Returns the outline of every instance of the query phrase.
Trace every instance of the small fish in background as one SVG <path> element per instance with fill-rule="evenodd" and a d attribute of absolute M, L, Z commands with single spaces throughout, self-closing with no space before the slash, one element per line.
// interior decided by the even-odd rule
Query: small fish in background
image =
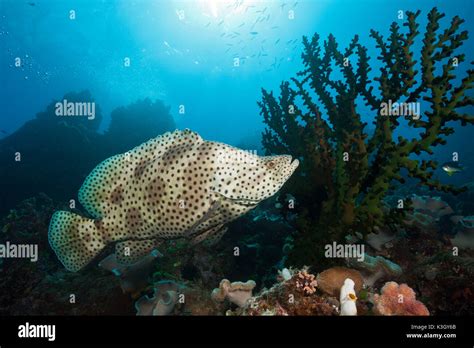
<path fill-rule="evenodd" d="M 8 135 L 8 132 L 5 130 L 4 129 L 0 129 L 0 133 L 5 134 L 3 135 Z"/>
<path fill-rule="evenodd" d="M 224 22 L 224 20 L 221 20 L 218 24 L 218 26 L 221 26 Z"/>
<path fill-rule="evenodd" d="M 237 28 L 240 28 L 245 25 L 245 22 L 244 22 L 240 24 Z"/>
<path fill-rule="evenodd" d="M 211 23 L 212 22 L 208 22 L 205 26 L 205 27 L 209 27 Z"/>
<path fill-rule="evenodd" d="M 452 162 L 447 162 L 442 165 L 442 169 L 450 176 L 454 175 L 456 173 L 463 171 L 464 169 L 458 162 L 450 161 Z"/>
<path fill-rule="evenodd" d="M 249 33 L 252 35 L 257 35 L 258 33 L 259 32 L 253 31 Z"/>
<path fill-rule="evenodd" d="M 35 6 L 37 5 L 33 2 L 28 2 L 27 4 L 30 6 L 34 7 Z"/>

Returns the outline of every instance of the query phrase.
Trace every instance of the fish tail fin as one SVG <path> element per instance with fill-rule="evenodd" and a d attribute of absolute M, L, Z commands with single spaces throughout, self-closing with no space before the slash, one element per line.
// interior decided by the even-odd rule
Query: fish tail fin
<path fill-rule="evenodd" d="M 86 218 L 70 212 L 64 211 L 57 211 L 52 216 L 49 226 L 48 237 L 50 245 L 61 262 L 68 270 L 74 272 L 78 271 L 88 264 L 105 246 L 102 235 L 98 229 L 98 225 L 95 220 Z"/>

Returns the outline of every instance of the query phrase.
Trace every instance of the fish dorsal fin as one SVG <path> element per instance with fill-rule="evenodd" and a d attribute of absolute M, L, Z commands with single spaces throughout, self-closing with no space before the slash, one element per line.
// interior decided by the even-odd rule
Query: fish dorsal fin
<path fill-rule="evenodd" d="M 148 161 L 152 161 L 160 157 L 171 148 L 187 144 L 198 144 L 204 141 L 196 132 L 194 132 L 188 129 L 181 130 L 176 130 L 173 132 L 168 132 L 162 135 L 152 139 L 138 146 L 124 154 L 130 156 L 132 160 L 137 163 L 144 160 Z"/>
<path fill-rule="evenodd" d="M 172 132 L 168 132 L 144 143 L 125 153 L 113 156 L 105 160 L 95 167 L 85 180 L 79 192 L 79 201 L 85 208 L 96 220 L 106 216 L 112 202 L 117 201 L 121 190 L 146 168 L 146 166 L 165 154 L 168 150 L 174 147 L 190 144 L 198 144 L 203 142 L 202 138 L 196 133 L 188 129 L 182 131 L 178 130 Z"/>

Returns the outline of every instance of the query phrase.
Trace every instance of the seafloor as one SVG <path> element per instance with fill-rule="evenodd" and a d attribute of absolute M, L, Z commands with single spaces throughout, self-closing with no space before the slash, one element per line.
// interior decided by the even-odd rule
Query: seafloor
<path fill-rule="evenodd" d="M 65 206 L 43 194 L 24 200 L 1 219 L 1 242 L 22 243 L 38 243 L 40 252 L 38 261 L 11 259 L 1 260 L 0 313 L 14 315 L 133 315 L 137 314 L 206 315 L 339 315 L 338 291 L 346 275 L 350 275 L 356 282 L 358 315 L 425 314 L 425 305 L 430 315 L 459 315 L 472 313 L 474 309 L 474 296 L 472 292 L 473 266 L 473 218 L 460 213 L 472 209 L 474 183 L 469 185 L 469 190 L 448 203 L 444 197 L 416 196 L 416 209 L 408 218 L 411 226 L 394 233 L 382 232 L 368 238 L 366 253 L 379 259 L 368 259 L 365 266 L 349 262 L 329 269 L 294 269 L 284 264 L 292 233 L 291 229 L 281 217 L 271 200 L 230 225 L 230 230 L 216 247 L 208 248 L 204 246 L 191 248 L 183 242 L 171 241 L 161 248 L 162 257 L 148 259 L 135 267 L 125 269 L 119 277 L 95 264 L 80 272 L 72 273 L 65 270 L 48 245 L 47 232 L 51 213 Z M 408 285 L 417 296 L 405 306 L 391 305 L 390 299 L 383 299 L 382 287 L 389 281 Z M 222 279 L 245 282 L 233 284 L 237 290 L 219 297 L 213 289 L 218 287 Z M 393 295 L 412 291 L 408 289 L 388 289 L 397 285 L 389 282 L 384 291 L 394 291 Z M 391 269 L 384 261 L 390 260 L 402 269 Z M 453 245 L 458 246 L 463 257 L 453 255 Z M 239 248 L 239 256 L 234 256 L 235 246 Z M 101 255 L 107 257 L 109 250 Z"/>

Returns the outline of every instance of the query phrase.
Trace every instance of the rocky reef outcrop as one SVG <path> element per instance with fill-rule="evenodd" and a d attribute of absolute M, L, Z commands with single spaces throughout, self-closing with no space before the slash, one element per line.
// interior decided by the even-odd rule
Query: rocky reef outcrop
<path fill-rule="evenodd" d="M 88 90 L 77 93 L 73 92 L 67 93 L 60 99 L 52 101 L 44 111 L 38 113 L 35 118 L 29 121 L 16 131 L 0 140 L 0 162 L 2 166 L 0 173 L 0 214 L 3 214 L 22 200 L 43 192 L 53 199 L 68 202 L 75 197 L 85 178 L 98 163 L 112 155 L 128 150 L 175 127 L 174 121 L 167 107 L 160 101 L 140 100 L 128 106 L 115 109 L 112 113 L 110 128 L 103 134 L 98 132 L 103 116 L 99 106 Z M 77 103 L 90 105 L 94 104 L 94 116 L 57 115 L 57 103 L 62 105 L 65 101 L 72 104 Z"/>

